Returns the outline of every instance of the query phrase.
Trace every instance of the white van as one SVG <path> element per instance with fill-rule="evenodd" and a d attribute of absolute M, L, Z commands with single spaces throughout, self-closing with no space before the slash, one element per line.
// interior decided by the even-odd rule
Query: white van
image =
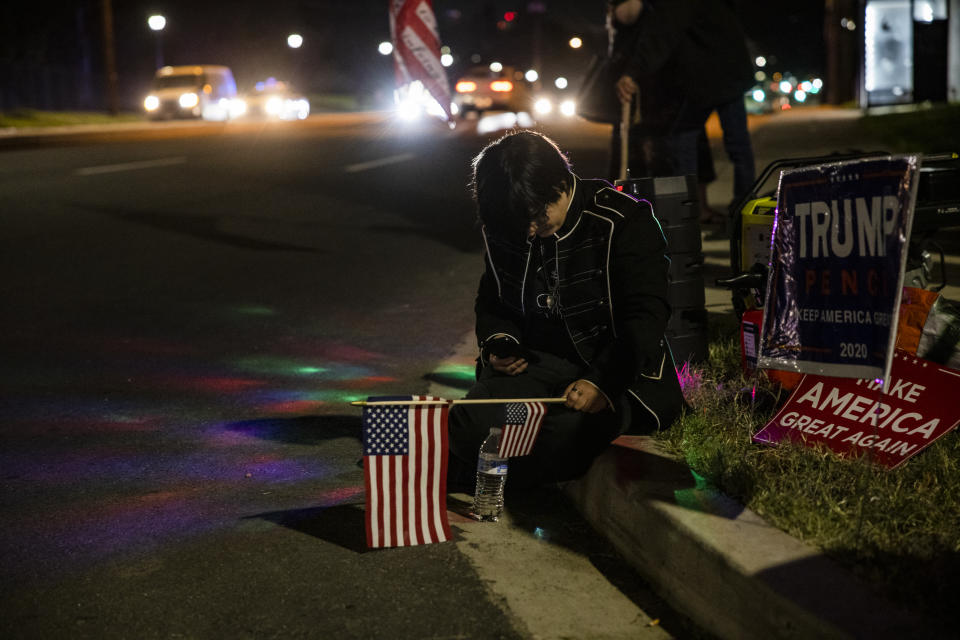
<path fill-rule="evenodd" d="M 183 66 L 165 66 L 156 71 L 150 94 L 144 100 L 145 111 L 150 119 L 179 118 L 200 118 L 207 120 L 223 121 L 243 114 L 245 110 L 244 102 L 238 98 L 235 80 L 230 67 L 219 65 L 187 65 Z"/>

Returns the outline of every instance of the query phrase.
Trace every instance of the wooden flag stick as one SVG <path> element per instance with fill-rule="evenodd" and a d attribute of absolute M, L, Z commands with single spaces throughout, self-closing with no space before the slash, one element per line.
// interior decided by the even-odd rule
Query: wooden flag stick
<path fill-rule="evenodd" d="M 629 174 L 629 137 L 632 101 L 621 104 L 620 141 L 620 169 L 618 178 L 622 181 L 627 179 Z"/>
<path fill-rule="evenodd" d="M 526 402 L 559 403 L 565 402 L 567 398 L 562 397 L 558 398 L 520 398 L 498 399 L 480 399 L 430 400 L 419 400 L 377 401 L 353 401 L 349 404 L 353 406 L 403 405 L 431 405 L 454 404 L 500 404 Z"/>
<path fill-rule="evenodd" d="M 465 399 L 453 400 L 451 404 L 488 404 L 507 403 L 530 402 L 555 403 L 562 403 L 566 401 L 566 397 L 558 397 L 556 398 L 518 398 L 496 399 Z"/>

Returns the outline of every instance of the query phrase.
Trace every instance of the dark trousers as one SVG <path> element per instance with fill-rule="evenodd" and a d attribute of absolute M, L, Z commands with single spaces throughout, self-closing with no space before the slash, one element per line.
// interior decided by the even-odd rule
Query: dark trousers
<path fill-rule="evenodd" d="M 625 399 L 616 399 L 616 412 L 609 409 L 592 414 L 571 410 L 558 403 L 549 405 L 531 455 L 510 458 L 507 487 L 522 488 L 576 478 L 586 472 L 595 457 L 630 424 L 630 405 Z M 476 383 L 467 394 L 466 398 L 559 398 L 569 384 L 580 377 L 581 371 L 577 365 L 549 353 L 535 352 L 540 360 L 530 363 L 525 372 L 515 377 L 501 374 L 486 366 Z M 504 403 L 471 405 L 454 405 L 449 417 L 450 455 L 448 476 L 452 484 L 458 484 L 472 493 L 479 448 L 492 427 L 502 427 L 504 423 Z"/>
<path fill-rule="evenodd" d="M 710 112 L 696 109 L 696 117 L 691 117 L 690 122 L 700 122 L 698 126 L 688 125 L 680 126 L 678 122 L 687 122 L 678 118 L 677 122 L 665 126 L 638 125 L 630 128 L 628 162 L 630 177 L 637 178 L 690 175 L 699 176 L 699 161 L 704 150 L 699 137 L 704 134 L 704 125 Z M 613 181 L 619 174 L 620 148 L 621 144 L 619 126 L 614 124 L 610 145 L 611 151 L 609 172 Z M 705 150 L 709 155 L 709 146 Z"/>
<path fill-rule="evenodd" d="M 742 97 L 721 105 L 716 108 L 722 131 L 724 149 L 733 166 L 734 178 L 734 200 L 737 201 L 749 191 L 755 179 L 755 163 L 751 140 L 748 128 L 745 105 Z"/>

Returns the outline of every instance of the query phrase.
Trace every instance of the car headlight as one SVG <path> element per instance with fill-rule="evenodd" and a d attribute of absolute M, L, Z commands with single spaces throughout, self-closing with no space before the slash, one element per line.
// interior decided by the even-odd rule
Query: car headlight
<path fill-rule="evenodd" d="M 572 100 L 564 100 L 559 107 L 561 114 L 567 117 L 571 117 L 575 115 L 576 109 L 575 102 Z"/>
<path fill-rule="evenodd" d="M 154 111 L 158 109 L 160 105 L 160 101 L 158 97 L 154 95 L 148 95 L 144 100 L 144 107 L 146 111 Z"/>
<path fill-rule="evenodd" d="M 541 98 L 535 101 L 534 107 L 535 111 L 540 114 L 549 114 L 552 110 L 552 104 L 550 100 L 546 98 Z"/>
<path fill-rule="evenodd" d="M 245 101 L 241 98 L 235 98 L 231 100 L 229 105 L 230 117 L 239 117 L 245 114 L 247 110 L 247 105 Z"/>
<path fill-rule="evenodd" d="M 309 103 L 306 97 L 295 101 L 295 105 L 296 115 L 297 119 L 305 119 L 309 114 Z"/>
<path fill-rule="evenodd" d="M 270 115 L 279 116 L 282 112 L 284 107 L 284 103 L 283 99 L 277 96 L 272 96 L 266 101 L 265 108 L 265 112 Z"/>
<path fill-rule="evenodd" d="M 197 94 L 193 92 L 183 93 L 179 98 L 179 105 L 183 108 L 188 109 L 197 106 L 199 102 L 199 98 Z"/>
<path fill-rule="evenodd" d="M 417 120 L 422 114 L 422 110 L 419 104 L 412 100 L 404 99 L 397 103 L 396 111 L 397 115 L 401 120 L 410 121 Z"/>

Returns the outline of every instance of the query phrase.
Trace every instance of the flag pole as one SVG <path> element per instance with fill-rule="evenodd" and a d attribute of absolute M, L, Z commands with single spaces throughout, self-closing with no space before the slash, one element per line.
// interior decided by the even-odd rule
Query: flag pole
<path fill-rule="evenodd" d="M 631 114 L 632 101 L 621 103 L 620 142 L 620 163 L 619 180 L 624 181 L 629 177 L 629 137 Z"/>
<path fill-rule="evenodd" d="M 368 401 L 353 401 L 349 404 L 353 406 L 405 405 L 435 405 L 458 404 L 497 404 L 518 403 L 525 402 L 530 403 L 534 402 L 549 403 L 562 403 L 566 401 L 565 397 L 557 398 L 519 398 L 497 399 L 484 399 L 426 400 Z"/>

